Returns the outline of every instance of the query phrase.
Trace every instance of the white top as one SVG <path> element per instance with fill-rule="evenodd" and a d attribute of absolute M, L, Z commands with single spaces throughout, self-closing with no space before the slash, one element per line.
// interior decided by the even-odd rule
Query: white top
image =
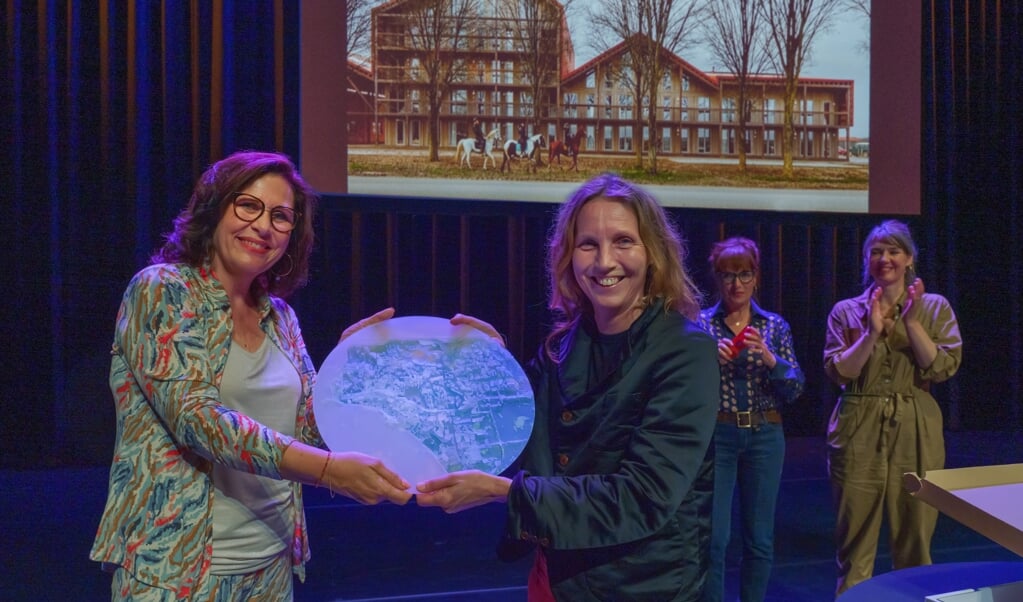
<path fill-rule="evenodd" d="M 277 557 L 289 550 L 295 533 L 290 508 L 294 502 L 288 482 L 239 471 L 215 464 L 213 471 L 214 492 L 213 515 L 213 550 L 211 572 L 218 575 L 246 574 L 269 565 Z M 261 346 L 253 353 L 232 342 L 220 389 L 221 403 L 225 407 L 238 411 L 270 428 L 294 437 L 297 408 L 301 395 L 301 382 L 298 372 L 285 355 L 266 336 Z"/>

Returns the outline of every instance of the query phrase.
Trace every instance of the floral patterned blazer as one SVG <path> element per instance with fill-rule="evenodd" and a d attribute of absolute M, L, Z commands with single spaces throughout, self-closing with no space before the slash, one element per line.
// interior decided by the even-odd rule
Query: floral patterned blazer
<path fill-rule="evenodd" d="M 268 428 L 246 416 L 221 405 L 218 392 L 230 349 L 233 323 L 227 294 L 209 268 L 175 264 L 156 264 L 141 270 L 129 283 L 117 316 L 109 381 L 116 407 L 116 439 L 109 479 L 108 497 L 90 556 L 108 568 L 124 567 L 139 581 L 174 591 L 178 599 L 188 599 L 209 575 L 212 550 L 213 463 L 272 478 L 280 478 L 279 461 L 293 438 Z M 295 418 L 295 438 L 314 446 L 325 447 L 313 420 L 312 395 L 315 373 L 292 308 L 281 299 L 265 296 L 261 302 L 261 328 L 292 362 L 301 377 L 302 395 Z M 304 564 L 309 557 L 301 484 L 293 483 L 295 534 L 291 554 L 295 572 L 304 579 Z"/>

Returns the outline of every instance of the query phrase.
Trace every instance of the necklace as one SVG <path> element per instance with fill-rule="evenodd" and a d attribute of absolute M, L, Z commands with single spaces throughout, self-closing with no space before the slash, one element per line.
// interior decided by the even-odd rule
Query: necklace
<path fill-rule="evenodd" d="M 748 324 L 751 316 L 744 316 L 746 317 L 736 316 L 733 321 L 727 320 L 725 321 L 734 324 L 734 328 L 740 328 L 746 324 Z"/>

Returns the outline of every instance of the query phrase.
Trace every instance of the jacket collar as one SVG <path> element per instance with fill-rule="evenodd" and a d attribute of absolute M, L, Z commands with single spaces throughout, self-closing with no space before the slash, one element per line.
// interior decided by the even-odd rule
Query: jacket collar
<path fill-rule="evenodd" d="M 561 390 L 567 399 L 575 399 L 586 393 L 595 346 L 599 344 L 600 334 L 591 316 L 586 315 L 579 318 L 573 326 L 560 341 L 559 350 L 558 377 Z M 653 322 L 664 310 L 664 299 L 658 298 L 653 300 L 627 330 L 627 339 L 623 347 L 618 367 L 628 364 L 636 342 L 642 338 Z"/>
<path fill-rule="evenodd" d="M 715 318 L 721 318 L 723 319 L 727 311 L 724 305 L 720 300 L 715 305 L 710 308 L 710 315 Z M 751 308 L 751 322 L 753 316 L 756 316 L 764 318 L 768 318 L 767 312 L 766 312 L 759 306 L 755 300 L 751 298 L 750 300 Z"/>
<path fill-rule="evenodd" d="M 864 292 L 855 298 L 856 303 L 860 306 L 864 313 L 864 314 L 869 316 L 871 301 L 871 294 L 876 285 L 872 284 L 866 288 Z M 907 294 L 907 291 L 904 290 L 896 301 L 896 305 L 899 309 L 900 313 L 902 307 L 905 302 Z"/>
<path fill-rule="evenodd" d="M 213 271 L 208 261 L 201 266 L 182 265 L 182 271 L 196 287 L 198 292 L 213 306 L 223 310 L 230 310 L 230 303 L 225 289 Z M 271 310 L 271 299 L 264 291 L 258 300 L 259 310 L 261 321 L 266 319 Z"/>

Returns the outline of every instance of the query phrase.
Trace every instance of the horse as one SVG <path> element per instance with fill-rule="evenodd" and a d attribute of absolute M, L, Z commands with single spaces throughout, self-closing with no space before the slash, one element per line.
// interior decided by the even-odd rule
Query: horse
<path fill-rule="evenodd" d="M 483 165 L 483 170 L 487 169 L 486 165 L 488 158 L 492 165 L 496 166 L 496 159 L 493 154 L 493 150 L 496 143 L 500 141 L 499 129 L 495 128 L 485 136 L 485 146 L 483 150 L 476 150 L 476 138 L 463 138 L 457 143 L 455 159 L 459 162 L 459 166 L 464 162 L 467 167 L 471 169 L 471 153 L 480 153 L 484 154 Z"/>
<path fill-rule="evenodd" d="M 510 159 L 518 159 L 523 158 L 528 159 L 531 169 L 535 172 L 537 163 L 541 161 L 539 149 L 546 146 L 544 134 L 535 134 L 527 139 L 525 151 L 520 154 L 516 150 L 519 143 L 515 140 L 509 140 L 503 144 L 503 154 L 504 156 L 501 168 L 502 174 L 507 166 L 510 173 L 511 169 Z"/>
<path fill-rule="evenodd" d="M 560 155 L 565 155 L 571 157 L 572 163 L 569 169 L 578 171 L 577 161 L 582 140 L 585 136 L 583 129 L 579 128 L 574 135 L 570 134 L 566 135 L 566 139 L 563 141 L 556 138 L 552 140 L 549 149 L 548 167 L 553 169 L 553 161 L 557 159 L 559 167 L 561 166 Z"/>

